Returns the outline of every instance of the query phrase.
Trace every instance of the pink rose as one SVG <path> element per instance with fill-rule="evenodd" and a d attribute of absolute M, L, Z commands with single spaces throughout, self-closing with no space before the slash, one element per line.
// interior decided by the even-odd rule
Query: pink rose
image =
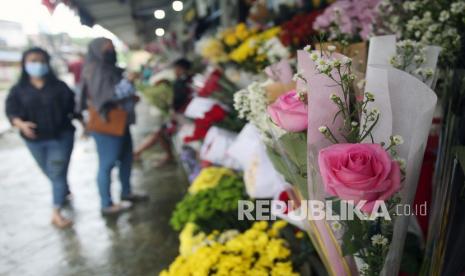
<path fill-rule="evenodd" d="M 368 201 L 361 209 L 365 212 L 371 213 L 376 200 L 384 200 L 388 199 L 401 188 L 401 178 L 400 169 L 398 163 L 392 160 L 388 153 L 379 144 L 336 144 L 323 149 L 319 153 L 319 157 L 318 161 L 326 192 L 331 195 L 336 196 L 344 200 L 353 200 L 356 204 L 362 200 Z"/>
<path fill-rule="evenodd" d="M 290 132 L 299 132 L 307 129 L 308 123 L 308 110 L 307 105 L 300 100 L 298 98 L 295 90 L 292 90 L 280 96 L 273 104 L 269 105 L 267 110 L 273 122 L 283 129 Z"/>

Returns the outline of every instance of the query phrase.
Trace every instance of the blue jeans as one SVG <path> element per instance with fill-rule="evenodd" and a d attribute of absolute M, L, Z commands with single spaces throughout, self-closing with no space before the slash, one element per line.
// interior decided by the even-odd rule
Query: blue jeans
<path fill-rule="evenodd" d="M 93 132 L 92 135 L 96 143 L 99 162 L 97 180 L 99 192 L 101 199 L 101 205 L 102 209 L 112 206 L 113 204 L 111 196 L 111 171 L 117 164 L 119 171 L 119 178 L 122 186 L 121 195 L 122 198 L 129 196 L 131 193 L 131 188 L 130 181 L 133 157 L 133 147 L 131 134 L 128 128 L 123 136 L 114 136 Z"/>
<path fill-rule="evenodd" d="M 62 133 L 55 139 L 36 141 L 25 140 L 26 145 L 42 171 L 52 183 L 53 202 L 54 208 L 61 208 L 65 203 L 66 197 L 70 192 L 67 178 L 67 174 L 74 143 L 74 130 L 67 130 Z"/>

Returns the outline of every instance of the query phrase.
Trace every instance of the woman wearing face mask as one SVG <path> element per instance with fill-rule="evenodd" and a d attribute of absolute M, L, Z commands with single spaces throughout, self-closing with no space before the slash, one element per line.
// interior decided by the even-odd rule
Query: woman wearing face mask
<path fill-rule="evenodd" d="M 52 223 L 61 228 L 68 226 L 72 223 L 61 214 L 61 209 L 65 204 L 70 195 L 67 179 L 67 173 L 74 140 L 74 128 L 71 122 L 74 115 L 74 94 L 66 84 L 58 79 L 50 66 L 50 55 L 41 48 L 31 48 L 23 53 L 22 62 L 22 71 L 19 81 L 11 90 L 6 101 L 6 113 L 13 126 L 19 130 L 29 150 L 40 168 L 52 183 L 53 199 L 53 206 Z"/>
<path fill-rule="evenodd" d="M 104 118 L 113 108 L 120 107 L 130 106 L 127 111 L 128 115 L 126 130 L 122 136 L 118 136 L 105 134 L 94 131 L 91 134 L 96 143 L 99 160 L 99 165 L 97 178 L 98 188 L 101 199 L 102 214 L 106 215 L 117 214 L 130 208 L 132 202 L 146 199 L 146 196 L 133 194 L 130 182 L 132 163 L 132 140 L 130 132 L 129 125 L 135 122 L 134 103 L 136 97 L 134 93 L 131 93 L 131 86 L 130 82 L 124 79 L 122 75 L 123 71 L 116 64 L 116 53 L 111 40 L 104 38 L 96 38 L 89 44 L 88 51 L 82 75 L 82 93 L 79 105 L 81 110 L 86 108 L 90 105 Z M 111 171 L 115 165 L 118 165 L 121 187 L 121 204 L 114 204 L 111 197 Z M 123 93 L 118 92 L 123 89 Z"/>

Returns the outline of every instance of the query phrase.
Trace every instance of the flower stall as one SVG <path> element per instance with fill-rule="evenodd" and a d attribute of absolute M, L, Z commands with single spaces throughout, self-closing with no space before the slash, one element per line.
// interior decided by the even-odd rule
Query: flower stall
<path fill-rule="evenodd" d="M 444 271 L 452 271 L 458 275 L 465 270 L 453 250 L 459 247 L 453 244 L 450 232 L 463 228 L 459 221 L 463 188 L 458 184 L 463 178 L 463 129 L 456 132 L 463 119 L 463 69 L 465 5 L 462 1 L 339 0 L 322 3 L 303 4 L 298 1 L 272 1 L 274 5 L 267 6 L 265 1 L 250 1 L 250 15 L 237 24 L 207 32 L 196 41 L 192 54 L 200 58 L 203 66 L 192 78 L 193 97 L 182 114 L 183 119 L 172 139 L 180 160 L 188 172 L 190 187 L 173 212 L 170 226 L 180 234 L 180 255 L 160 275 L 443 275 Z M 163 111 L 173 92 L 162 84 L 146 89 L 146 98 Z M 256 206 L 266 202 L 267 217 L 239 220 L 244 201 Z M 423 204 L 427 213 L 412 211 Z M 459 244 L 464 245 L 465 238 L 459 236 Z"/>

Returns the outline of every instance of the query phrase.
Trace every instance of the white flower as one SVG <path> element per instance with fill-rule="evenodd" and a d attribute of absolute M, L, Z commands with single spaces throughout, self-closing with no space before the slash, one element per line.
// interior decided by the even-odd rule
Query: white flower
<path fill-rule="evenodd" d="M 320 58 L 320 54 L 317 52 L 315 51 L 311 53 L 310 56 L 311 60 L 315 62 L 316 61 Z"/>
<path fill-rule="evenodd" d="M 447 21 L 450 17 L 450 15 L 448 11 L 443 11 L 440 13 L 439 20 L 439 21 L 443 22 Z"/>
<path fill-rule="evenodd" d="M 296 81 L 295 82 L 302 78 L 302 74 L 298 72 L 299 73 L 294 74 L 292 79 L 294 80 L 292 81 Z"/>
<path fill-rule="evenodd" d="M 332 45 L 329 45 L 327 48 L 327 50 L 331 53 L 335 51 L 336 51 L 336 46 Z"/>
<path fill-rule="evenodd" d="M 325 126 L 320 126 L 318 129 L 320 133 L 326 133 L 328 130 L 329 129 Z"/>
<path fill-rule="evenodd" d="M 316 64 L 319 66 L 327 65 L 327 61 L 322 57 L 320 59 L 319 57 L 316 61 Z"/>
<path fill-rule="evenodd" d="M 365 92 L 365 96 L 368 101 L 374 101 L 375 97 L 373 93 L 369 92 Z"/>
<path fill-rule="evenodd" d="M 331 59 L 329 63 L 331 67 L 335 67 L 336 68 L 340 67 L 341 63 L 341 61 L 337 59 Z"/>
<path fill-rule="evenodd" d="M 342 225 L 341 223 L 337 221 L 333 221 L 332 223 L 331 221 L 331 225 L 330 223 L 332 229 L 335 231 L 340 231 L 342 229 Z"/>
<path fill-rule="evenodd" d="M 311 45 L 306 45 L 303 49 L 308 52 L 312 51 L 311 50 Z"/>
<path fill-rule="evenodd" d="M 354 121 L 353 122 L 352 120 L 351 125 L 354 127 L 358 126 L 358 122 Z"/>
<path fill-rule="evenodd" d="M 352 59 L 348 57 L 343 57 L 341 61 L 342 64 L 346 65 L 350 65 L 352 63 Z"/>
<path fill-rule="evenodd" d="M 377 116 L 381 113 L 380 112 L 378 108 L 373 108 L 371 111 L 372 115 L 376 117 Z"/>
<path fill-rule="evenodd" d="M 317 67 L 318 71 L 322 73 L 326 73 L 330 71 L 331 71 L 332 68 L 331 67 L 329 64 L 324 64 L 326 65 L 318 65 Z"/>
<path fill-rule="evenodd" d="M 450 11 L 451 9 L 451 13 L 456 14 L 457 14 L 461 13 L 465 11 L 465 2 L 461 1 L 457 1 L 459 2 L 452 3 L 451 6 Z"/>
<path fill-rule="evenodd" d="M 424 62 L 425 58 L 421 55 L 414 55 L 413 58 L 415 62 L 420 64 Z"/>
<path fill-rule="evenodd" d="M 406 160 L 402 158 L 398 157 L 396 157 L 395 160 L 399 165 L 402 170 L 405 170 L 406 166 Z"/>
<path fill-rule="evenodd" d="M 333 93 L 331 94 L 330 95 L 330 100 L 335 101 L 340 98 L 334 93 Z"/>
<path fill-rule="evenodd" d="M 377 246 L 377 245 L 386 246 L 388 243 L 388 239 L 384 237 L 384 236 L 380 234 L 376 234 L 371 237 L 372 245 Z"/>
<path fill-rule="evenodd" d="M 400 65 L 398 58 L 398 56 L 394 56 L 390 58 L 389 63 L 394 67 L 399 67 Z"/>
<path fill-rule="evenodd" d="M 392 142 L 396 145 L 400 145 L 404 143 L 404 141 L 402 137 L 403 136 L 397 135 L 393 136 L 392 137 Z"/>

